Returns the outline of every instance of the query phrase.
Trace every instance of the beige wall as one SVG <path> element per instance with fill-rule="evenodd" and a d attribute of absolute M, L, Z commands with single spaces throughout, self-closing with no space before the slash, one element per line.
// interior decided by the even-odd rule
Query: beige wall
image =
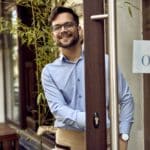
<path fill-rule="evenodd" d="M 132 71 L 132 52 L 133 40 L 142 39 L 142 21 L 141 17 L 142 13 L 141 7 L 142 5 L 140 0 L 133 0 L 129 1 L 131 2 L 141 9 L 139 10 L 132 8 L 133 17 L 130 17 L 127 7 L 123 7 L 123 2 L 118 0 L 117 11 L 117 19 L 118 39 L 118 60 L 122 70 L 126 78 L 127 79 L 133 94 L 135 103 L 135 121 L 132 128 L 131 133 L 131 139 L 129 143 L 129 150 L 144 150 L 144 128 L 143 113 L 144 108 L 143 101 L 143 90 L 142 92 L 143 86 L 143 80 L 142 82 L 143 77 L 142 74 L 133 74 Z"/>

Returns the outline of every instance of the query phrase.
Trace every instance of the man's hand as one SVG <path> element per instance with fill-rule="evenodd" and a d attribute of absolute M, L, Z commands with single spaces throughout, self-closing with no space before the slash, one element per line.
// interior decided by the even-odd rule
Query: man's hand
<path fill-rule="evenodd" d="M 127 150 L 128 142 L 127 141 L 123 141 L 120 137 L 119 142 L 119 150 Z"/>

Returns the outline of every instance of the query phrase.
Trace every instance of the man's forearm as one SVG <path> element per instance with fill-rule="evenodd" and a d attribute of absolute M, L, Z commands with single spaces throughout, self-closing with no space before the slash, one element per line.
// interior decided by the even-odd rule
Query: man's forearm
<path fill-rule="evenodd" d="M 119 150 L 127 150 L 128 144 L 128 142 L 126 141 L 121 140 L 123 139 L 119 139 Z"/>

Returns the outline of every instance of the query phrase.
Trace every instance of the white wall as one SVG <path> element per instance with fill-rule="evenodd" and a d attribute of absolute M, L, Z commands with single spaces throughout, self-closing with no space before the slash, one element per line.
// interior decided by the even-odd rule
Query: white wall
<path fill-rule="evenodd" d="M 131 0 L 129 1 L 141 9 L 139 10 L 132 8 L 133 17 L 130 16 L 127 7 L 123 4 L 123 0 L 118 0 L 117 9 L 117 20 L 118 38 L 117 43 L 118 41 L 118 61 L 124 74 L 126 79 L 127 79 L 133 94 L 135 103 L 135 121 L 132 128 L 131 133 L 131 138 L 129 142 L 129 150 L 144 150 L 144 129 L 143 112 L 144 114 L 143 96 L 142 85 L 143 87 L 142 75 L 140 74 L 133 74 L 132 71 L 132 52 L 133 40 L 140 39 L 142 39 L 142 21 L 141 17 L 142 13 L 141 7 L 142 5 L 140 1 L 141 0 Z"/>

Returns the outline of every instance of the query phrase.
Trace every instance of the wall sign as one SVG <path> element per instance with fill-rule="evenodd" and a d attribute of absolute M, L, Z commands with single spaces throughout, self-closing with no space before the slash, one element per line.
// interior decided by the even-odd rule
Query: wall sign
<path fill-rule="evenodd" d="M 133 73 L 150 73 L 150 40 L 134 40 L 133 45 Z"/>

